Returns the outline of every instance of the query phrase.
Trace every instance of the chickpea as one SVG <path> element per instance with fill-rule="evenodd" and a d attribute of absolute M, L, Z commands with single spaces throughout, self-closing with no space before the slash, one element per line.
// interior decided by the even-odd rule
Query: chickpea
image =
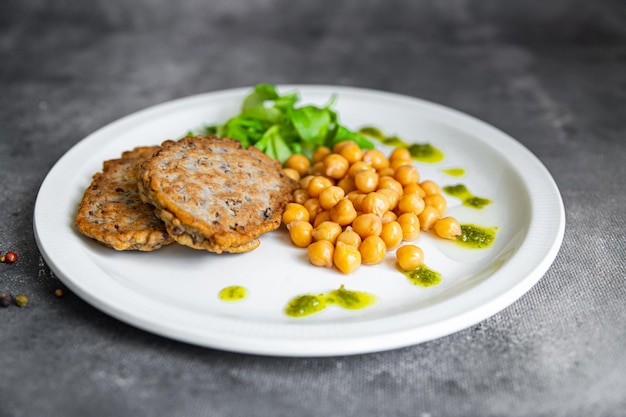
<path fill-rule="evenodd" d="M 361 237 L 352 229 L 349 225 L 343 232 L 341 232 L 337 238 L 336 243 L 341 242 L 346 244 L 351 245 L 357 248 L 361 245 L 362 241 Z"/>
<path fill-rule="evenodd" d="M 293 154 L 285 161 L 285 166 L 298 172 L 300 176 L 305 175 L 308 171 L 311 165 L 311 163 L 307 157 L 301 154 Z"/>
<path fill-rule="evenodd" d="M 347 173 L 350 166 L 348 160 L 339 154 L 330 154 L 324 158 L 323 162 L 324 170 L 324 174 L 329 177 L 335 179 L 340 179 L 344 177 Z"/>
<path fill-rule="evenodd" d="M 411 155 L 408 149 L 406 148 L 399 147 L 394 149 L 391 153 L 389 157 L 390 161 L 398 160 L 411 161 Z"/>
<path fill-rule="evenodd" d="M 369 149 L 363 153 L 363 161 L 368 163 L 376 170 L 388 167 L 389 165 L 389 161 L 382 152 L 376 149 Z"/>
<path fill-rule="evenodd" d="M 380 235 L 382 228 L 382 219 L 378 216 L 374 214 L 370 213 L 366 213 L 360 215 L 356 217 L 352 223 L 352 227 L 355 232 L 363 239 L 373 235 L 378 236 Z"/>
<path fill-rule="evenodd" d="M 389 166 L 376 170 L 380 177 L 381 176 L 389 176 L 393 177 L 395 174 L 395 169 Z"/>
<path fill-rule="evenodd" d="M 311 198 L 318 198 L 320 194 L 324 189 L 333 185 L 331 181 L 327 178 L 322 176 L 314 176 L 308 184 L 307 189 L 308 193 Z"/>
<path fill-rule="evenodd" d="M 406 270 L 412 270 L 418 267 L 423 264 L 424 258 L 424 254 L 421 248 L 417 246 L 413 245 L 404 245 L 396 250 L 396 258 L 397 262 L 401 269 Z"/>
<path fill-rule="evenodd" d="M 350 145 L 348 144 L 355 143 L 349 140 L 344 140 L 334 144 L 332 150 L 333 153 L 339 154 L 344 147 Z"/>
<path fill-rule="evenodd" d="M 316 266 L 332 268 L 333 264 L 334 246 L 331 242 L 325 240 L 321 240 L 316 242 L 311 243 L 307 248 L 307 252 L 309 260 L 312 264 Z"/>
<path fill-rule="evenodd" d="M 357 172 L 364 170 L 371 171 L 376 171 L 372 168 L 370 164 L 363 161 L 357 161 L 351 165 L 348 171 L 348 175 L 349 175 L 354 178 L 355 177 Z"/>
<path fill-rule="evenodd" d="M 315 176 L 324 176 L 324 165 L 323 161 L 318 162 L 314 163 L 310 170 L 310 173 Z"/>
<path fill-rule="evenodd" d="M 303 177 L 302 177 L 299 182 L 299 185 L 301 189 L 308 189 L 308 186 L 310 182 L 315 176 L 313 175 L 307 175 Z"/>
<path fill-rule="evenodd" d="M 346 226 L 353 222 L 357 216 L 357 213 L 353 204 L 351 200 L 347 199 L 342 199 L 332 208 L 330 212 L 330 216 L 333 221 L 337 223 L 341 226 Z"/>
<path fill-rule="evenodd" d="M 387 249 L 384 241 L 381 237 L 377 236 L 369 236 L 363 240 L 361 246 L 359 247 L 359 251 L 361 255 L 361 264 L 368 265 L 377 264 L 383 261 Z"/>
<path fill-rule="evenodd" d="M 291 178 L 296 181 L 299 181 L 300 179 L 300 174 L 295 169 L 289 168 L 284 168 L 283 170 L 284 174 L 290 178 Z"/>
<path fill-rule="evenodd" d="M 326 210 L 331 210 L 340 200 L 344 198 L 345 192 L 341 187 L 337 186 L 330 186 L 321 191 L 319 197 L 320 205 Z"/>
<path fill-rule="evenodd" d="M 309 212 L 303 205 L 296 203 L 288 203 L 286 207 L 282 217 L 284 224 L 288 225 L 292 222 L 297 221 L 303 221 L 308 222 L 310 218 Z"/>
<path fill-rule="evenodd" d="M 313 226 L 314 228 L 318 226 L 323 222 L 327 221 L 331 221 L 330 212 L 329 210 L 325 210 L 319 213 L 318 213 L 313 222 Z"/>
<path fill-rule="evenodd" d="M 362 207 L 363 201 L 367 194 L 360 192 L 356 190 L 351 192 L 346 197 L 352 202 L 355 209 L 358 212 L 362 211 Z"/>
<path fill-rule="evenodd" d="M 440 216 L 438 211 L 435 207 L 431 206 L 426 206 L 422 212 L 418 216 L 420 223 L 421 229 L 425 231 L 429 231 L 433 226 Z"/>
<path fill-rule="evenodd" d="M 390 167 L 395 170 L 396 170 L 401 166 L 408 165 L 412 165 L 413 163 L 413 161 L 409 159 L 407 160 L 398 159 L 390 161 Z"/>
<path fill-rule="evenodd" d="M 424 202 L 426 206 L 431 206 L 437 209 L 439 216 L 443 215 L 445 213 L 447 206 L 447 202 L 445 198 L 440 194 L 429 194 L 424 197 Z"/>
<path fill-rule="evenodd" d="M 307 190 L 305 189 L 300 188 L 300 189 L 295 190 L 293 194 L 294 202 L 299 204 L 303 204 L 304 202 L 310 198 L 310 197 Z"/>
<path fill-rule="evenodd" d="M 420 177 L 416 167 L 412 165 L 403 165 L 398 167 L 397 166 L 394 177 L 398 182 L 404 186 L 415 183 L 418 183 Z"/>
<path fill-rule="evenodd" d="M 355 183 L 354 178 L 348 175 L 347 175 L 337 182 L 337 186 L 338 186 L 342 188 L 346 194 L 357 189 Z"/>
<path fill-rule="evenodd" d="M 342 156 L 351 164 L 361 160 L 363 157 L 363 152 L 359 146 L 355 142 L 350 141 L 343 145 L 339 151 L 339 154 Z"/>
<path fill-rule="evenodd" d="M 378 174 L 374 171 L 370 170 L 361 170 L 356 172 L 354 177 L 357 190 L 364 193 L 368 193 L 373 191 L 377 189 L 379 178 Z"/>
<path fill-rule="evenodd" d="M 336 268 L 341 272 L 345 274 L 348 274 L 356 270 L 361 264 L 361 255 L 358 249 L 354 246 L 339 242 L 336 246 L 333 256 L 333 261 Z"/>
<path fill-rule="evenodd" d="M 400 198 L 399 194 L 395 190 L 388 188 L 381 188 L 375 192 L 383 195 L 387 198 L 388 202 L 388 210 L 394 210 L 397 206 Z"/>
<path fill-rule="evenodd" d="M 308 246 L 312 241 L 312 236 L 313 226 L 307 221 L 294 221 L 288 225 L 288 229 L 290 234 L 290 238 L 295 246 L 303 248 Z"/>
<path fill-rule="evenodd" d="M 316 198 L 309 198 L 309 199 L 305 201 L 303 205 L 307 210 L 309 213 L 309 222 L 313 222 L 318 214 L 324 211 L 320 204 L 319 205 L 319 200 Z"/>
<path fill-rule="evenodd" d="M 403 188 L 403 192 L 406 194 L 413 193 L 417 193 L 421 198 L 425 198 L 426 194 L 419 184 L 415 183 L 411 184 L 409 184 Z"/>
<path fill-rule="evenodd" d="M 312 156 L 313 162 L 315 163 L 323 161 L 324 158 L 332 152 L 331 149 L 325 146 L 321 146 L 316 149 Z"/>
<path fill-rule="evenodd" d="M 315 241 L 324 240 L 330 241 L 331 243 L 335 244 L 337 238 L 342 231 L 342 229 L 340 225 L 332 221 L 324 221 L 314 228 L 312 232 L 312 236 Z"/>
<path fill-rule="evenodd" d="M 425 180 L 419 184 L 420 186 L 424 191 L 426 195 L 441 194 L 441 190 L 440 188 L 434 181 L 430 180 Z"/>
<path fill-rule="evenodd" d="M 393 221 L 396 221 L 398 217 L 393 211 L 389 210 L 382 215 L 381 218 L 383 225 Z"/>
<path fill-rule="evenodd" d="M 384 242 L 387 249 L 393 249 L 401 243 L 403 239 L 403 235 L 402 226 L 396 221 L 392 221 L 383 224 L 380 236 Z"/>
<path fill-rule="evenodd" d="M 404 193 L 404 189 L 402 185 L 396 180 L 391 176 L 380 176 L 379 180 L 378 189 L 391 189 L 397 192 L 399 196 Z"/>
<path fill-rule="evenodd" d="M 418 194 L 414 193 L 405 194 L 399 199 L 398 203 L 397 208 L 400 213 L 413 213 L 418 214 L 422 212 L 425 206 L 425 202 Z"/>
<path fill-rule="evenodd" d="M 418 216 L 414 213 L 404 213 L 398 217 L 397 221 L 400 225 L 402 229 L 403 236 L 403 240 L 407 241 L 414 240 L 419 236 L 420 230 L 420 222 Z"/>
<path fill-rule="evenodd" d="M 439 237 L 447 239 L 453 239 L 460 235 L 462 232 L 460 224 L 456 218 L 452 217 L 445 217 L 440 219 L 435 223 L 434 228 L 435 232 Z"/>
<path fill-rule="evenodd" d="M 366 195 L 362 201 L 361 208 L 364 213 L 372 213 L 381 216 L 388 210 L 390 205 L 388 197 L 384 193 L 376 192 L 371 192 Z"/>

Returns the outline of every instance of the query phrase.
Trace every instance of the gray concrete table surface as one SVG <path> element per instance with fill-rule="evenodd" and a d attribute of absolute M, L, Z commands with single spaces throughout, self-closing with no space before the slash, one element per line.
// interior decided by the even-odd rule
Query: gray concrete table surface
<path fill-rule="evenodd" d="M 456 0 L 287 1 L 113 0 L 73 1 L 4 0 L 0 5 L 0 252 L 12 250 L 21 256 L 15 265 L 0 264 L 0 290 L 29 295 L 28 307 L 0 308 L 0 416 L 341 416 L 626 416 L 626 193 L 626 3 L 620 0 L 484 1 Z M 480 118 L 515 137 L 545 164 L 561 190 L 568 222 L 561 251 L 543 278 L 522 298 L 499 313 L 470 328 L 430 342 L 385 352 L 330 358 L 282 358 L 239 354 L 197 347 L 147 333 L 107 316 L 68 291 L 61 299 L 54 296 L 55 289 L 64 287 L 41 259 L 31 228 L 36 194 L 48 171 L 64 153 L 89 133 L 129 113 L 179 97 L 261 82 L 326 84 L 364 87 L 410 95 L 446 105 Z"/>

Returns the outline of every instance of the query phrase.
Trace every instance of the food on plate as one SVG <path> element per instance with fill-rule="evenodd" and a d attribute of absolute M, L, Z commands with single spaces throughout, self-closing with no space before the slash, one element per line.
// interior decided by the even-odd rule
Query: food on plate
<path fill-rule="evenodd" d="M 153 251 L 173 242 L 173 238 L 169 235 L 162 221 L 155 216 L 153 207 L 141 200 L 138 190 L 137 179 L 137 172 L 141 163 L 151 158 L 156 151 L 160 149 L 157 145 L 147 147 L 139 147 L 123 153 L 121 158 L 104 161 L 102 172 L 95 174 L 91 183 L 85 191 L 79 206 L 75 222 L 79 231 L 85 235 L 107 246 L 117 250 L 130 250 Z"/>
<path fill-rule="evenodd" d="M 298 92 L 291 92 L 281 95 L 272 84 L 259 84 L 244 98 L 240 114 L 233 117 L 222 125 L 213 125 L 205 128 L 204 134 L 232 138 L 241 141 L 244 147 L 255 146 L 271 157 L 284 163 L 292 154 L 311 154 L 320 146 L 332 147 L 336 143 L 348 140 L 358 143 L 361 148 L 373 148 L 374 144 L 360 134 L 349 129 L 340 123 L 337 113 L 332 108 L 336 97 L 331 97 L 329 103 L 322 107 L 311 105 L 297 106 L 299 98 Z"/>
<path fill-rule="evenodd" d="M 163 221 L 168 232 L 177 243 L 197 249 L 218 253 L 226 252 L 237 253 L 251 251 L 260 245 L 259 236 L 280 227 L 283 211 L 292 198 L 292 193 L 297 187 L 297 182 L 285 175 L 279 162 L 271 158 L 255 147 L 244 148 L 241 142 L 233 139 L 212 137 L 194 136 L 175 141 L 165 141 L 157 153 L 142 164 L 139 174 L 139 189 L 142 200 L 154 206 L 156 215 Z"/>
<path fill-rule="evenodd" d="M 345 274 L 353 272 L 361 265 L 373 265 L 381 263 L 385 258 L 387 252 L 397 248 L 396 259 L 401 269 L 414 269 L 422 265 L 424 257 L 422 250 L 413 244 L 401 246 L 402 242 L 409 242 L 417 239 L 421 231 L 433 231 L 435 236 L 448 239 L 456 239 L 461 233 L 461 226 L 455 218 L 445 215 L 447 204 L 439 186 L 431 180 L 420 180 L 420 174 L 412 162 L 412 155 L 404 148 L 395 149 L 388 158 L 378 149 L 363 149 L 350 140 L 336 143 L 333 148 L 319 147 L 313 155 L 310 168 L 298 157 L 292 156 L 284 164 L 300 174 L 299 187 L 293 192 L 294 202 L 288 205 L 283 215 L 283 221 L 290 233 L 291 240 L 296 246 L 306 248 L 309 260 L 314 266 L 333 267 Z"/>

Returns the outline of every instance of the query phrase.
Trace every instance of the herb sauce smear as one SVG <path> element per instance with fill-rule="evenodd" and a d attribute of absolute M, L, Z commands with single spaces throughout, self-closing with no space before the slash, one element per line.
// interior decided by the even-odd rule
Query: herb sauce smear
<path fill-rule="evenodd" d="M 387 136 L 379 129 L 375 127 L 370 126 L 359 129 L 358 133 L 362 135 L 376 140 L 385 145 L 396 147 L 400 147 L 408 149 L 413 160 L 425 163 L 436 163 L 441 161 L 444 159 L 444 155 L 442 151 L 433 146 L 429 143 L 418 143 L 410 144 L 406 142 L 398 136 Z"/>

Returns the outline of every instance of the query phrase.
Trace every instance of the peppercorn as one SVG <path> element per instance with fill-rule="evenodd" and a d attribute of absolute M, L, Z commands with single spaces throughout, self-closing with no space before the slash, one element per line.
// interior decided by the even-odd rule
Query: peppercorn
<path fill-rule="evenodd" d="M 1 294 L 0 292 L 0 306 L 3 307 L 7 307 L 11 304 L 12 300 L 12 297 L 10 293 L 6 292 L 2 292 Z"/>
<path fill-rule="evenodd" d="M 24 294 L 20 294 L 15 297 L 15 301 L 16 305 L 20 307 L 24 307 L 28 304 L 29 300 L 27 296 Z"/>
<path fill-rule="evenodd" d="M 7 252 L 4 256 L 4 261 L 7 263 L 13 263 L 17 261 L 18 257 L 16 253 L 11 251 L 9 252 Z"/>

